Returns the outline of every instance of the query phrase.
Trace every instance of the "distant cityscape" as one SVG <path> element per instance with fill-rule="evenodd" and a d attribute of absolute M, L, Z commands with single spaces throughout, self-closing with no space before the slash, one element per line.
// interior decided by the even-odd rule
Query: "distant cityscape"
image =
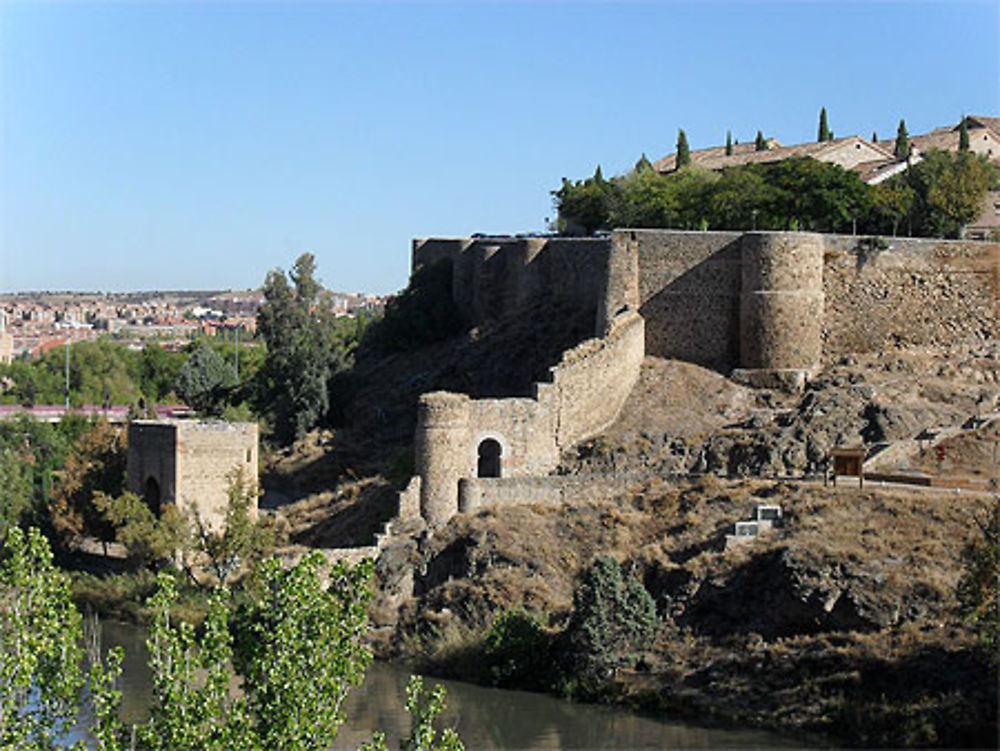
<path fill-rule="evenodd" d="M 244 335 L 250 340 L 256 333 L 256 311 L 263 301 L 263 292 L 258 290 L 224 291 L 160 291 L 117 293 L 34 292 L 0 294 L 0 363 L 8 363 L 15 359 L 41 357 L 50 350 L 75 342 L 109 338 L 136 349 L 154 343 L 171 350 L 181 349 L 197 336 Z M 339 318 L 380 313 L 389 298 L 363 294 L 325 291 L 320 301 Z"/>

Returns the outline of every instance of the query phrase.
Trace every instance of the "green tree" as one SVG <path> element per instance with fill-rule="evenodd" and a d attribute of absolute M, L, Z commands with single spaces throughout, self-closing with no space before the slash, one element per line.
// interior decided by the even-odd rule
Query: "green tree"
<path fill-rule="evenodd" d="M 894 155 L 897 161 L 904 161 L 909 157 L 910 151 L 910 146 L 909 139 L 904 119 L 900 119 L 898 126 L 894 147 Z"/>
<path fill-rule="evenodd" d="M 964 617 L 976 627 L 981 642 L 995 660 L 1000 661 L 998 650 L 1000 646 L 1000 498 L 994 497 L 991 508 L 975 517 L 974 521 L 977 528 L 974 536 L 966 545 L 963 551 L 964 572 L 958 584 L 957 595 Z"/>
<path fill-rule="evenodd" d="M 959 132 L 959 152 L 968 152 L 970 148 L 969 133 L 968 134 L 967 118 L 963 115 L 960 123 Z"/>
<path fill-rule="evenodd" d="M 225 398 L 225 391 L 234 384 L 233 370 L 206 340 L 202 340 L 196 346 L 178 372 L 174 390 L 182 400 L 198 412 L 216 414 L 220 412 Z"/>
<path fill-rule="evenodd" d="M 434 723 L 445 707 L 445 689 L 439 685 L 429 692 L 425 691 L 422 679 L 417 676 L 411 676 L 406 689 L 407 698 L 405 706 L 411 717 L 411 728 L 409 737 L 401 740 L 399 745 L 400 751 L 464 751 L 464 746 L 454 728 L 445 728 L 439 739 Z M 372 742 L 361 745 L 360 751 L 387 751 L 384 734 L 376 732 Z"/>
<path fill-rule="evenodd" d="M 825 142 L 833 140 L 833 136 L 828 126 L 826 107 L 822 107 L 820 112 L 817 141 L 820 142 Z"/>
<path fill-rule="evenodd" d="M 33 479 L 31 469 L 32 453 L 23 447 L 0 446 L 0 538 L 4 537 L 10 527 L 19 525 L 32 507 L 33 491 Z"/>
<path fill-rule="evenodd" d="M 650 645 L 660 626 L 652 597 L 636 577 L 623 577 L 619 563 L 611 556 L 599 556 L 585 572 L 573 595 L 573 613 L 562 639 L 564 669 L 580 695 L 584 697 L 597 697 L 604 690 L 609 676 L 617 669 L 635 663 L 639 653 Z"/>
<path fill-rule="evenodd" d="M 652 170 L 631 173 L 614 184 L 619 197 L 612 207 L 607 223 L 608 226 L 632 227 L 667 227 L 676 226 L 679 219 L 679 204 L 673 178 L 677 175 L 661 175 Z"/>
<path fill-rule="evenodd" d="M 225 585 L 230 578 L 242 569 L 252 569 L 273 549 L 275 540 L 273 529 L 253 517 L 252 512 L 256 494 L 240 466 L 228 476 L 228 499 L 225 517 L 221 528 L 214 528 L 195 512 L 193 523 L 197 551 L 203 553 L 218 584 Z"/>
<path fill-rule="evenodd" d="M 112 496 L 120 495 L 124 491 L 127 453 L 124 432 L 101 418 L 75 442 L 53 487 L 50 509 L 56 530 L 65 536 L 76 538 L 88 536 L 96 538 L 106 545 L 114 539 L 114 528 L 94 502 L 94 496 L 99 492 Z"/>
<path fill-rule="evenodd" d="M 758 130 L 756 135 L 755 142 L 755 151 L 764 151 L 768 150 L 768 145 L 762 131 Z"/>
<path fill-rule="evenodd" d="M 273 558 L 265 564 L 254 595 L 234 614 L 227 590 L 218 587 L 210 597 L 207 618 L 199 630 L 171 616 L 178 597 L 175 579 L 161 572 L 150 605 L 153 615 L 148 643 L 154 685 L 150 721 L 130 727 L 120 720 L 121 692 L 114 687 L 124 658 L 120 649 L 112 650 L 105 664 L 94 646 L 88 684 L 92 719 L 89 729 L 99 751 L 266 751 L 316 751 L 328 749 L 343 719 L 342 702 L 350 687 L 359 684 L 371 655 L 363 642 L 373 565 L 369 561 L 352 568 L 337 563 L 331 570 L 327 587 L 320 584 L 321 555 L 314 552 L 287 571 Z M 25 534 L 14 527 L 0 546 L 0 747 L 30 751 L 54 749 L 77 720 L 84 679 L 81 669 L 82 619 L 71 602 L 67 577 L 54 567 L 47 541 L 34 529 Z M 407 707 L 412 713 L 412 730 L 402 747 L 414 751 L 462 751 L 455 731 L 447 729 L 439 741 L 433 723 L 443 708 L 444 690 L 437 686 L 428 696 L 419 679 L 412 679 L 407 691 Z M 384 735 L 364 747 L 385 749 Z M 242 695 L 230 691 L 235 679 L 242 685 Z"/>
<path fill-rule="evenodd" d="M 172 393 L 180 370 L 186 358 L 183 353 L 175 352 L 169 352 L 159 345 L 153 344 L 147 344 L 143 349 L 140 356 L 139 370 L 140 376 L 140 387 L 147 400 L 155 402 L 164 400 Z"/>
<path fill-rule="evenodd" d="M 874 143 L 878 143 L 878 139 L 877 132 L 873 130 L 871 138 L 871 142 Z"/>
<path fill-rule="evenodd" d="M 690 150 L 686 134 L 683 129 L 679 129 L 676 145 L 676 167 L 678 170 L 690 164 Z"/>
<path fill-rule="evenodd" d="M 412 275 L 406 288 L 387 304 L 383 318 L 372 325 L 364 335 L 364 347 L 372 347 L 384 353 L 409 351 L 446 339 L 459 333 L 464 329 L 464 319 L 452 296 L 453 265 L 450 259 L 444 259 L 432 265 L 417 268 Z"/>
<path fill-rule="evenodd" d="M 71 447 L 88 428 L 88 420 L 78 416 L 66 416 L 56 425 L 35 420 L 30 415 L 22 415 L 0 422 L 0 472 L 17 492 L 9 498 L 0 500 L 0 508 L 7 507 L 11 515 L 7 520 L 40 527 L 51 537 L 54 533 L 50 514 L 55 480 L 63 466 Z M 23 496 L 26 481 L 30 487 L 27 497 Z"/>
<path fill-rule="evenodd" d="M 54 567 L 48 543 L 36 529 L 24 533 L 17 527 L 8 528 L 2 540 L 0 568 L 0 747 L 7 749 L 52 749 L 76 721 L 77 695 L 82 682 L 81 668 L 82 650 L 79 643 L 81 619 L 71 600 L 67 577 Z"/>
<path fill-rule="evenodd" d="M 871 187 L 872 205 L 872 218 L 876 225 L 876 231 L 884 231 L 889 227 L 892 235 L 896 236 L 899 224 L 912 214 L 916 197 L 913 190 L 904 179 L 895 180 L 891 179 Z"/>
<path fill-rule="evenodd" d="M 774 200 L 772 188 L 766 182 L 761 171 L 754 164 L 741 167 L 724 169 L 707 202 L 712 226 L 725 229 L 738 230 L 762 229 L 769 226 L 769 213 Z"/>
<path fill-rule="evenodd" d="M 313 552 L 288 571 L 275 558 L 262 563 L 258 586 L 236 615 L 236 648 L 233 654 L 233 667 L 243 677 L 247 708 L 255 720 L 256 733 L 264 749 L 326 749 L 344 719 L 342 707 L 349 690 L 360 683 L 372 656 L 363 639 L 367 630 L 367 611 L 373 567 L 371 561 L 365 561 L 352 568 L 338 562 L 329 571 L 329 584 L 324 588 L 320 582 L 321 554 Z"/>
<path fill-rule="evenodd" d="M 653 167 L 645 153 L 642 153 L 639 159 L 634 166 L 634 171 L 639 172 L 653 169 Z"/>
<path fill-rule="evenodd" d="M 922 160 L 908 170 L 907 180 L 915 195 L 915 210 L 920 234 L 927 236 L 948 237 L 957 237 L 961 235 L 963 227 L 977 217 L 986 193 L 997 180 L 996 169 L 983 157 L 967 152 L 954 153 L 932 150 L 923 155 Z"/>
<path fill-rule="evenodd" d="M 503 612 L 495 618 L 485 638 L 485 659 L 494 685 L 545 690 L 551 677 L 551 637 L 535 617 L 523 610 L 518 609 Z"/>
<path fill-rule="evenodd" d="M 766 180 L 772 188 L 774 200 L 769 210 L 776 221 L 784 223 L 782 228 L 791 228 L 796 225 L 803 230 L 835 232 L 851 231 L 853 222 L 869 215 L 871 198 L 869 189 L 856 175 L 836 165 L 798 156 L 765 167 Z"/>
<path fill-rule="evenodd" d="M 733 145 L 731 131 L 727 130 L 726 134 L 725 149 L 725 155 L 730 157 L 733 153 Z"/>
<path fill-rule="evenodd" d="M 333 315 L 319 300 L 322 287 L 315 277 L 316 265 L 313 254 L 304 253 L 296 261 L 287 277 L 282 270 L 276 269 L 268 273 L 263 289 L 265 301 L 258 311 L 258 329 L 267 344 L 267 354 L 260 374 L 258 394 L 259 412 L 269 416 L 276 441 L 286 445 L 303 436 L 326 417 L 330 407 L 330 392 L 332 379 L 347 366 L 348 358 L 338 346 Z"/>
<path fill-rule="evenodd" d="M 153 568 L 160 562 L 170 559 L 179 552 L 183 555 L 188 551 L 191 533 L 187 517 L 172 503 L 165 504 L 159 514 L 149 507 L 143 499 L 129 491 L 115 497 L 99 492 L 94 495 L 94 504 L 115 528 L 115 540 L 123 544 L 133 563 Z"/>
<path fill-rule="evenodd" d="M 592 234 L 597 230 L 610 228 L 609 219 L 613 212 L 616 204 L 616 184 L 604 179 L 598 166 L 593 177 L 581 181 L 573 182 L 564 178 L 561 189 L 552 193 L 555 206 L 558 212 L 560 232 L 570 234 Z"/>

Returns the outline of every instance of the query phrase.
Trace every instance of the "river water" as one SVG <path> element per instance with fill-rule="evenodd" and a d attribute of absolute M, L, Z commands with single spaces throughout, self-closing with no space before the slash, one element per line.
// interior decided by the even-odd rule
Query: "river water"
<path fill-rule="evenodd" d="M 540 694 L 488 688 L 455 681 L 427 679 L 424 685 L 443 684 L 447 690 L 447 707 L 441 726 L 455 726 L 469 751 L 484 749 L 509 750 L 567 751 L 571 749 L 754 749 L 793 748 L 801 745 L 781 735 L 764 731 L 700 727 L 691 724 L 638 715 L 624 709 L 575 703 Z M 397 748 L 398 739 L 408 732 L 409 716 L 403 707 L 409 671 L 403 666 L 377 662 L 370 667 L 362 686 L 354 690 L 345 705 L 347 721 L 337 734 L 335 748 L 352 749 L 370 738 L 374 728 L 386 733 L 389 749 Z M 145 663 L 144 631 L 136 626 L 104 621 L 101 638 L 105 647 L 120 645 L 126 650 L 122 677 L 123 711 L 126 721 L 144 720 L 151 696 L 150 673 Z"/>

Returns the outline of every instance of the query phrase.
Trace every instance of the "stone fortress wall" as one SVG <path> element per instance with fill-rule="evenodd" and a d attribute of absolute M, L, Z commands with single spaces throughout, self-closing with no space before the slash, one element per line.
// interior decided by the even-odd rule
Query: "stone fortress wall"
<path fill-rule="evenodd" d="M 421 514 L 432 527 L 442 524 L 458 511 L 492 503 L 532 502 L 564 497 L 566 481 L 543 476 L 556 466 L 561 451 L 598 433 L 613 421 L 636 380 L 643 355 L 682 359 L 710 367 L 755 386 L 799 388 L 827 362 L 850 353 L 995 338 L 1000 320 L 1000 245 L 994 243 L 895 238 L 868 245 L 858 237 L 776 232 L 699 232 L 616 229 L 610 238 L 482 238 L 414 240 L 412 259 L 414 268 L 448 258 L 454 263 L 453 298 L 471 322 L 524 313 L 539 301 L 560 300 L 596 311 L 594 337 L 568 352 L 530 399 L 472 399 L 464 395 L 439 392 L 422 396 L 415 440 Z M 499 449 L 498 466 L 480 465 L 486 444 Z"/>
<path fill-rule="evenodd" d="M 459 484 L 464 478 L 487 477 L 517 478 L 544 475 L 556 467 L 562 451 L 611 425 L 638 379 L 644 353 L 644 321 L 635 311 L 624 311 L 610 324 L 606 337 L 591 338 L 563 354 L 560 363 L 550 369 L 551 382 L 535 384 L 535 392 L 531 398 L 475 399 L 463 394 L 434 392 L 422 395 L 419 403 L 415 444 L 416 468 L 420 478 L 420 515 L 433 527 L 446 523 L 459 509 Z"/>
<path fill-rule="evenodd" d="M 256 514 L 256 498 L 258 459 L 258 427 L 256 423 L 228 423 L 221 421 L 181 420 L 136 420 L 129 425 L 127 466 L 128 490 L 145 498 L 157 513 L 167 503 L 177 504 L 182 510 L 193 509 L 211 528 L 220 529 L 223 525 L 229 496 L 230 480 L 234 471 L 242 470 L 245 483 L 254 494 L 251 510 Z"/>

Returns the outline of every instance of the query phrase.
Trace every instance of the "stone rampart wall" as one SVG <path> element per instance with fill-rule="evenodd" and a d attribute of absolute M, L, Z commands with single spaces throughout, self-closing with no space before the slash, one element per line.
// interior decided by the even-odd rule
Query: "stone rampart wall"
<path fill-rule="evenodd" d="M 584 439 L 597 434 L 613 422 L 638 379 L 644 355 L 645 322 L 635 311 L 628 311 L 619 315 L 611 324 L 606 337 L 587 340 L 564 354 L 559 364 L 551 369 L 553 389 L 546 389 L 544 384 L 539 384 L 540 400 L 550 393 L 557 399 L 555 434 L 558 450 L 563 450 Z"/>
<path fill-rule="evenodd" d="M 955 343 L 995 340 L 1000 332 L 1000 243 L 898 238 L 884 238 L 887 249 L 859 249 L 859 238 L 844 236 L 826 236 L 823 282 L 826 301 L 823 325 L 823 359 L 828 362 L 850 353 L 879 351 L 908 346 L 937 346 Z"/>
<path fill-rule="evenodd" d="M 551 382 L 536 384 L 533 399 L 474 399 L 453 393 L 422 396 L 416 443 L 421 515 L 433 528 L 454 515 L 460 500 L 469 509 L 487 503 L 560 502 L 587 494 L 575 481 L 540 477 L 555 467 L 561 451 L 611 425 L 635 383 L 644 355 L 682 359 L 712 367 L 758 386 L 798 388 L 827 361 L 845 354 L 910 346 L 996 339 L 1000 318 L 1000 243 L 892 239 L 886 249 L 865 246 L 861 238 L 803 233 L 686 232 L 667 230 L 616 230 L 610 240 L 484 238 L 450 241 L 414 241 L 414 265 L 448 257 L 455 262 L 454 297 L 472 320 L 523 313 L 538 301 L 560 299 L 596 309 L 595 337 L 566 352 L 551 372 Z M 488 438 L 501 444 L 501 479 L 477 478 L 477 448 Z"/>
<path fill-rule="evenodd" d="M 742 275 L 740 313 L 740 368 L 750 370 L 794 370 L 810 373 L 818 368 L 821 362 L 821 331 L 824 312 L 823 279 L 824 243 L 821 235 L 805 233 L 770 233 L 749 233 L 743 236 L 741 255 Z"/>
<path fill-rule="evenodd" d="M 500 444 L 503 476 L 523 476 L 547 472 L 558 462 L 559 455 L 556 439 L 556 414 L 550 402 L 531 398 L 505 398 L 501 399 L 478 399 L 471 402 L 470 438 L 467 456 L 465 476 L 476 476 L 478 460 L 478 447 L 487 439 L 494 439 Z"/>
<path fill-rule="evenodd" d="M 625 255 L 627 265 L 629 252 L 636 255 L 638 309 L 646 322 L 646 355 L 680 359 L 724 371 L 736 366 L 739 354 L 739 316 L 741 281 L 741 234 L 732 232 L 691 232 L 668 230 L 621 230 L 615 232 L 613 242 L 616 251 Z"/>
<path fill-rule="evenodd" d="M 412 248 L 412 269 L 450 257 L 453 263 L 453 300 L 471 323 L 517 314 L 539 304 L 553 301 L 572 304 L 586 310 L 597 310 L 603 298 L 610 254 L 610 240 L 602 238 L 540 238 L 485 237 L 457 239 L 415 239 Z"/>
<path fill-rule="evenodd" d="M 561 449 L 598 433 L 613 422 L 637 380 L 644 355 L 643 320 L 632 310 L 615 318 L 606 337 L 590 339 L 565 353 L 560 363 L 551 369 L 552 383 L 537 383 L 534 398 L 472 399 L 466 395 L 443 392 L 426 393 L 420 398 L 415 445 L 416 467 L 421 479 L 419 487 L 421 516 L 433 527 L 443 524 L 457 511 L 459 481 L 477 477 L 480 446 L 490 438 L 500 444 L 500 477 L 544 475 L 557 465 Z"/>
<path fill-rule="evenodd" d="M 603 501 L 621 492 L 628 484 L 629 476 L 615 475 L 554 475 L 552 476 L 509 478 L 468 478 L 461 480 L 459 491 L 459 512 L 464 513 L 473 513 L 480 508 L 487 506 L 539 505 L 556 507 L 566 504 L 576 504 Z"/>

